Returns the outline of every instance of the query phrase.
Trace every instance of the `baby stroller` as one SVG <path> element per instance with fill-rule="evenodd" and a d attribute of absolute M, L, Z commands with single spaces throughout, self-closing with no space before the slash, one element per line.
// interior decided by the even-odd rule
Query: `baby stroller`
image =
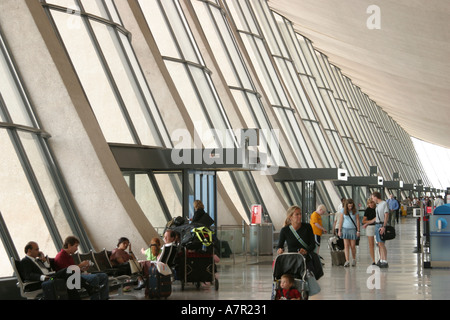
<path fill-rule="evenodd" d="M 306 261 L 303 255 L 298 253 L 283 253 L 285 254 L 278 255 L 275 260 L 273 266 L 273 284 L 272 295 L 271 300 L 275 300 L 276 294 L 278 289 L 280 289 L 280 279 L 283 274 L 291 274 L 294 278 L 294 283 L 293 287 L 299 291 L 301 296 L 301 300 L 308 300 L 309 295 L 308 291 L 308 285 L 306 281 L 307 269 L 306 265 Z"/>

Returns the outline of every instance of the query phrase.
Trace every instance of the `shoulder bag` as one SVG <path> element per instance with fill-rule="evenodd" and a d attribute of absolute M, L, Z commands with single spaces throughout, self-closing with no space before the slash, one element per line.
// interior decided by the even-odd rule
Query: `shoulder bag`
<path fill-rule="evenodd" d="M 313 273 L 316 280 L 320 279 L 323 275 L 324 274 L 321 261 L 319 256 L 317 253 L 313 252 L 308 249 L 309 247 L 300 237 L 294 228 L 290 224 L 290 229 L 300 243 L 308 252 L 309 260 L 308 258 L 306 262 L 307 264 L 307 269 Z"/>
<path fill-rule="evenodd" d="M 380 236 L 381 240 L 385 241 L 387 240 L 391 240 L 395 238 L 396 236 L 396 232 L 394 227 L 388 225 L 388 226 L 385 227 L 385 231 L 382 235 L 381 233 Z"/>
<path fill-rule="evenodd" d="M 385 232 L 382 234 L 380 234 L 380 239 L 383 241 L 391 240 L 395 238 L 396 236 L 396 232 L 394 227 L 387 225 L 385 228 Z M 379 219 L 380 222 L 381 220 L 379 216 L 377 211 L 376 213 Z M 384 224 L 384 221 L 383 222 Z"/>
<path fill-rule="evenodd" d="M 312 296 L 319 293 L 321 290 L 320 286 L 317 281 L 314 274 L 310 271 L 307 271 L 306 277 L 306 281 L 308 286 L 308 292 L 309 296 Z"/>

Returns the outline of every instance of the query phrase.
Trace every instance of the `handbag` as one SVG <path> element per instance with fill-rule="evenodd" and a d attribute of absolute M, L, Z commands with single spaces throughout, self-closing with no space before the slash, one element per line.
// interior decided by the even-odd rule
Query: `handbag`
<path fill-rule="evenodd" d="M 142 272 L 142 268 L 140 263 L 137 261 L 133 259 L 130 259 L 129 261 L 129 265 L 131 270 L 131 274 L 135 274 L 140 273 Z"/>
<path fill-rule="evenodd" d="M 320 260 L 320 258 L 318 254 L 314 252 L 307 253 L 309 254 L 307 255 L 311 258 L 306 260 L 307 265 L 307 269 L 312 272 L 315 277 L 316 280 L 319 280 L 324 274 L 322 264 Z"/>
<path fill-rule="evenodd" d="M 310 271 L 308 271 L 306 275 L 306 281 L 308 288 L 307 287 L 309 296 L 312 296 L 319 293 L 321 290 L 321 289 L 314 274 Z"/>
<path fill-rule="evenodd" d="M 391 240 L 395 238 L 396 236 L 396 232 L 394 227 L 388 225 L 385 227 L 385 231 L 384 234 L 380 234 L 380 238 L 382 241 Z M 379 221 L 381 221 L 380 217 L 378 215 L 378 211 L 377 214 Z"/>
<path fill-rule="evenodd" d="M 320 279 L 324 274 L 321 261 L 320 262 L 320 258 L 318 254 L 314 252 L 309 252 L 308 254 L 310 258 L 306 260 L 307 265 L 307 269 L 313 273 L 315 277 L 316 280 Z M 290 224 L 290 229 L 300 243 L 304 248 L 309 248 L 309 247 L 300 237 L 293 227 Z"/>
<path fill-rule="evenodd" d="M 358 229 L 355 222 L 351 216 L 349 213 L 349 215 L 350 219 L 354 225 L 357 231 L 357 229 Z M 360 237 L 357 237 L 356 241 L 356 245 L 359 245 Z"/>
<path fill-rule="evenodd" d="M 162 262 L 156 262 L 156 266 L 159 273 L 166 276 L 172 274 L 172 271 L 168 265 Z"/>

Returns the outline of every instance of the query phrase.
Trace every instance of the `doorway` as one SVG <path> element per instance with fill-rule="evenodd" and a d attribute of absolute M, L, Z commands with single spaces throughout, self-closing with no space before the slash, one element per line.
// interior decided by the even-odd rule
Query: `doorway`
<path fill-rule="evenodd" d="M 206 213 L 215 221 L 215 225 L 217 226 L 217 194 L 216 171 L 205 171 L 189 170 L 185 172 L 185 192 L 183 192 L 183 197 L 185 202 L 183 206 L 184 208 L 183 212 L 186 218 L 192 219 L 194 212 L 193 204 L 194 200 L 200 200 L 204 205 Z"/>

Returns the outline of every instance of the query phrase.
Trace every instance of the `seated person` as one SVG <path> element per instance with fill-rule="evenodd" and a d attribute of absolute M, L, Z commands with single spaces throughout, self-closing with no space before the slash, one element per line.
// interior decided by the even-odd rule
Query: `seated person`
<path fill-rule="evenodd" d="M 131 275 L 131 269 L 128 261 L 135 258 L 131 248 L 131 244 L 128 238 L 124 237 L 121 237 L 118 242 L 116 249 L 113 250 L 110 256 L 110 260 L 113 267 L 121 270 L 120 274 Z M 125 250 L 129 247 L 129 253 Z"/>
<path fill-rule="evenodd" d="M 31 240 L 25 247 L 24 249 L 26 256 L 22 259 L 20 264 L 24 282 L 28 281 L 37 283 L 28 285 L 25 291 L 32 291 L 40 289 L 47 284 L 44 283 L 51 281 L 50 278 L 62 279 L 66 282 L 70 275 L 64 269 L 56 273 L 50 266 L 50 262 L 47 256 L 46 258 L 43 253 L 39 251 L 39 247 L 37 243 Z M 68 297 L 72 300 L 79 300 L 80 298 L 77 289 L 68 289 L 67 287 Z"/>
<path fill-rule="evenodd" d="M 157 237 L 156 237 L 152 239 L 149 247 L 145 251 L 142 247 L 141 252 L 141 253 L 145 255 L 147 261 L 157 261 L 158 258 L 162 251 L 161 246 L 161 242 L 159 238 Z"/>
<path fill-rule="evenodd" d="M 290 274 L 285 274 L 281 276 L 280 283 L 280 289 L 277 290 L 275 300 L 301 300 L 301 296 L 299 291 L 297 289 L 293 288 L 294 284 L 294 279 L 292 275 Z"/>
<path fill-rule="evenodd" d="M 143 275 L 143 279 L 148 279 L 149 275 L 148 271 L 152 264 L 152 263 L 157 261 L 162 251 L 161 246 L 161 242 L 160 238 L 156 237 L 151 240 L 150 247 L 145 250 L 144 248 L 141 249 L 141 253 L 146 256 L 146 260 L 140 260 L 139 263 L 141 266 L 142 271 Z M 139 286 L 135 288 L 135 290 L 139 290 L 145 287 L 145 285 L 144 281 L 138 285 Z"/>
<path fill-rule="evenodd" d="M 163 237 L 165 244 L 169 244 L 176 243 L 177 237 L 177 232 L 173 231 L 174 230 L 167 229 L 164 234 Z"/>
<path fill-rule="evenodd" d="M 176 254 L 178 250 L 178 246 L 176 244 L 177 238 L 179 238 L 178 234 L 174 231 L 169 229 L 164 234 L 164 238 L 165 244 L 162 248 L 161 254 L 159 256 L 157 260 L 158 262 L 162 262 L 166 264 L 170 267 L 171 267 L 175 264 L 175 260 Z"/>
<path fill-rule="evenodd" d="M 92 300 L 105 300 L 109 299 L 109 288 L 108 275 L 105 273 L 97 273 L 93 274 L 81 273 L 81 286 L 85 288 L 89 293 Z M 65 239 L 62 250 L 56 255 L 54 263 L 57 271 L 67 268 L 76 264 L 72 256 L 76 251 L 77 252 L 80 241 L 74 236 L 70 236 Z M 86 271 L 89 267 L 89 261 L 83 261 L 78 266 L 82 271 Z"/>
<path fill-rule="evenodd" d="M 117 248 L 112 251 L 110 258 L 111 263 L 113 267 L 119 269 L 119 275 L 131 275 L 132 271 L 130 263 L 136 263 L 136 266 L 141 265 L 137 263 L 137 260 L 131 248 L 131 244 L 128 238 L 122 236 L 118 241 Z M 144 282 L 141 276 L 137 279 L 139 280 L 138 286 L 134 289 L 139 290 L 144 287 Z M 126 286 L 123 291 L 127 292 L 131 290 L 130 286 Z M 129 249 L 129 253 L 125 250 L 128 248 Z"/>

